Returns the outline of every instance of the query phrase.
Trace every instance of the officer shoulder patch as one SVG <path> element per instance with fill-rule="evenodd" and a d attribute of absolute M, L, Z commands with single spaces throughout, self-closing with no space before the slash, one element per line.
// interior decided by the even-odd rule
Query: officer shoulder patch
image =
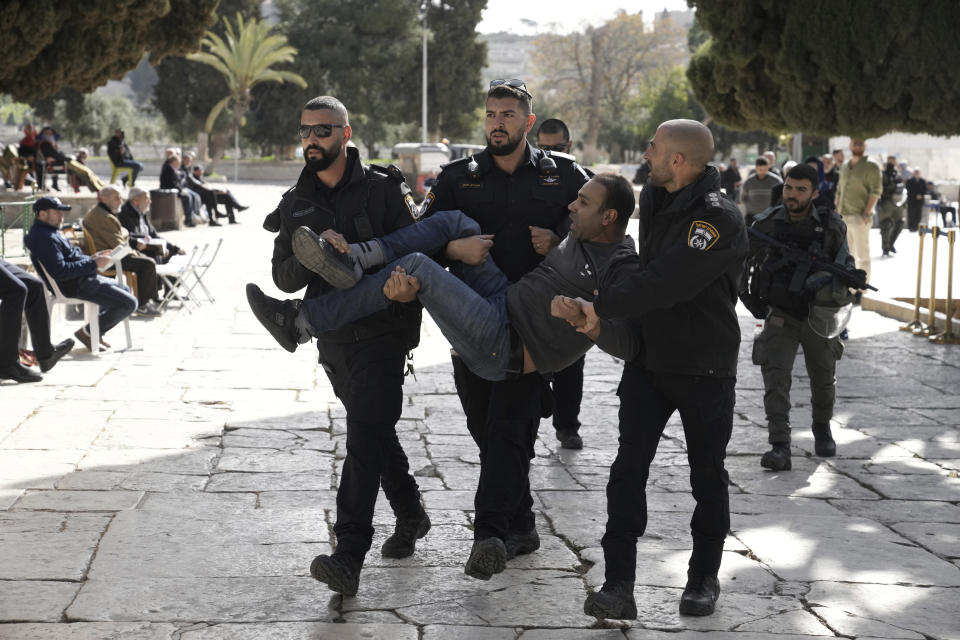
<path fill-rule="evenodd" d="M 722 207 L 722 201 L 723 195 L 718 191 L 709 191 L 704 196 L 706 208 L 721 209 Z"/>
<path fill-rule="evenodd" d="M 687 242 L 689 247 L 704 251 L 708 250 L 716 243 L 719 238 L 719 234 L 716 227 L 704 221 L 697 220 L 692 222 L 688 232 Z"/>

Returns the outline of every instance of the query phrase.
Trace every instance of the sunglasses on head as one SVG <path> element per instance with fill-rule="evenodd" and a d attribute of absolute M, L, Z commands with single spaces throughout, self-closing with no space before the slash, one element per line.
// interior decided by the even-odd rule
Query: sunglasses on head
<path fill-rule="evenodd" d="M 539 145 L 540 149 L 545 151 L 560 152 L 566 152 L 567 147 L 568 143 L 558 143 L 560 144 L 548 145 Z"/>
<path fill-rule="evenodd" d="M 520 91 L 530 98 L 533 96 L 528 91 L 523 80 L 515 78 L 512 79 L 499 79 L 491 81 L 489 86 L 492 89 L 498 86 L 504 85 L 516 89 Z"/>
<path fill-rule="evenodd" d="M 301 124 L 298 129 L 299 138 L 305 139 L 309 137 L 312 132 L 317 138 L 325 138 L 331 136 L 333 128 L 344 128 L 347 126 L 343 124 L 327 124 L 305 125 Z"/>

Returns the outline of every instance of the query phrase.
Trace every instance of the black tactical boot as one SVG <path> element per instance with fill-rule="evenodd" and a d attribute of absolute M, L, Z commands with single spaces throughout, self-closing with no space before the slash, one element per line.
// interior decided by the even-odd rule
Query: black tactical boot
<path fill-rule="evenodd" d="M 829 423 L 819 424 L 815 422 L 812 426 L 813 434 L 815 438 L 815 452 L 817 456 L 824 457 L 833 457 L 836 453 L 836 444 L 832 436 L 831 428 Z"/>
<path fill-rule="evenodd" d="M 761 459 L 761 467 L 776 471 L 789 470 L 792 468 L 790 446 L 788 443 L 774 443 L 771 450 L 765 453 Z"/>
<path fill-rule="evenodd" d="M 504 542 L 506 550 L 506 559 L 510 560 L 514 558 L 518 555 L 524 555 L 529 554 L 539 549 L 541 545 L 540 538 L 535 527 L 529 532 L 525 533 L 515 532 L 509 532 Z"/>
<path fill-rule="evenodd" d="M 431 522 L 426 512 L 421 509 L 420 515 L 414 518 L 397 518 L 394 532 L 384 543 L 381 548 L 382 557 L 390 558 L 405 558 L 410 556 L 414 553 L 417 540 L 424 537 L 431 527 Z"/>
<path fill-rule="evenodd" d="M 634 582 L 630 581 L 605 582 L 600 591 L 589 594 L 584 603 L 584 614 L 600 619 L 637 619 L 637 609 L 634 596 Z"/>
<path fill-rule="evenodd" d="M 266 296 L 258 286 L 249 282 L 246 287 L 247 300 L 256 318 L 286 351 L 295 352 L 300 341 L 301 336 L 296 324 L 296 318 L 301 306 L 301 300 L 291 300 L 283 301 Z"/>
<path fill-rule="evenodd" d="M 355 596 L 358 590 L 361 567 L 362 563 L 344 553 L 335 553 L 331 556 L 324 554 L 316 556 L 310 565 L 310 575 L 315 579 L 328 585 L 331 590 L 346 596 Z"/>
<path fill-rule="evenodd" d="M 475 540 L 464 570 L 465 574 L 481 580 L 488 580 L 495 574 L 503 571 L 506 563 L 506 549 L 503 541 L 495 536 L 483 539 Z"/>
<path fill-rule="evenodd" d="M 681 615 L 703 616 L 710 615 L 714 612 L 716 602 L 720 593 L 719 581 L 716 574 L 710 575 L 699 574 L 688 569 L 688 580 L 680 600 L 679 611 Z"/>
<path fill-rule="evenodd" d="M 560 442 L 561 448 L 571 450 L 581 450 L 583 446 L 582 438 L 579 435 L 576 430 L 558 429 L 556 432 L 556 437 Z"/>

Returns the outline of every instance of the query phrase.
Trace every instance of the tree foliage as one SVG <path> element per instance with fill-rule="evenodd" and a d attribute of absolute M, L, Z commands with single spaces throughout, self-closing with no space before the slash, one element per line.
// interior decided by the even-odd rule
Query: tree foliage
<path fill-rule="evenodd" d="M 348 107 L 355 139 L 367 145 L 375 157 L 378 144 L 389 140 L 407 124 L 420 122 L 422 34 L 418 0 L 276 0 L 278 28 L 300 52 L 292 68 L 309 81 L 309 90 L 301 91 L 285 86 L 260 86 L 253 92 L 257 98 L 250 115 L 250 139 L 261 146 L 296 144 L 295 124 L 304 102 L 315 95 L 334 95 Z M 477 41 L 475 29 L 486 0 L 435 0 L 428 4 L 427 22 L 429 31 L 428 126 L 435 135 L 458 139 L 469 135 L 482 105 L 483 83 L 479 74 L 486 61 L 486 45 Z"/>
<path fill-rule="evenodd" d="M 70 88 L 82 93 L 90 92 L 110 79 L 118 79 L 137 66 L 146 51 L 156 60 L 168 55 L 196 50 L 203 33 L 213 21 L 218 0 L 87 0 L 81 2 L 66 2 L 62 0 L 5 0 L 0 7 L 0 93 L 10 93 L 18 100 L 27 102 L 56 93 L 63 88 Z"/>
<path fill-rule="evenodd" d="M 535 40 L 531 56 L 542 90 L 570 123 L 583 132 L 584 161 L 589 163 L 595 159 L 597 147 L 601 145 L 610 149 L 613 162 L 620 160 L 623 142 L 629 133 L 628 107 L 639 95 L 649 74 L 675 67 L 684 57 L 686 45 L 685 33 L 668 18 L 658 20 L 652 30 L 645 29 L 642 13 L 630 14 L 621 10 L 615 17 L 602 25 L 566 35 L 544 35 Z"/>
<path fill-rule="evenodd" d="M 487 0 L 446 0 L 428 5 L 427 23 L 430 34 L 428 50 L 428 129 L 434 133 L 433 139 L 444 137 L 457 141 L 468 138 L 478 121 L 485 94 L 481 71 L 486 64 L 487 44 L 478 40 L 475 32 Z"/>
<path fill-rule="evenodd" d="M 870 138 L 893 130 L 948 135 L 960 133 L 960 112 L 953 106 L 960 95 L 960 49 L 956 45 L 956 25 L 960 23 L 960 4 L 954 0 L 929 0 L 919 3 L 876 3 L 868 0 L 785 2 L 773 0 L 731 0 L 723 3 L 695 0 L 697 19 L 710 36 L 693 57 L 687 72 L 699 100 L 716 121 L 737 129 L 761 128 L 773 132 L 799 131 L 820 135 L 851 135 Z"/>
<path fill-rule="evenodd" d="M 225 77 L 229 90 L 228 94 L 214 105 L 205 121 L 205 131 L 210 131 L 221 112 L 230 107 L 233 128 L 239 128 L 252 100 L 251 89 L 262 83 L 291 83 L 305 89 L 308 83 L 299 75 L 290 71 L 276 69 L 275 65 L 288 63 L 295 59 L 297 50 L 287 44 L 286 36 L 271 33 L 271 25 L 252 17 L 246 20 L 238 12 L 236 29 L 225 18 L 226 30 L 224 37 L 208 31 L 202 42 L 205 51 L 189 55 L 190 59 L 212 67 Z"/>

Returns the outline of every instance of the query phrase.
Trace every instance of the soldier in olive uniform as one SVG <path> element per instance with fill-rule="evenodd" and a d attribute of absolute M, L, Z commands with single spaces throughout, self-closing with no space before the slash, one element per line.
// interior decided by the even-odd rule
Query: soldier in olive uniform
<path fill-rule="evenodd" d="M 756 318 L 765 318 L 763 331 L 754 342 L 753 362 L 761 366 L 764 383 L 764 407 L 768 423 L 770 450 L 761 458 L 761 466 L 774 470 L 791 470 L 790 433 L 790 393 L 793 366 L 798 347 L 802 345 L 811 389 L 811 402 L 816 455 L 826 457 L 835 456 L 836 448 L 830 427 L 835 397 L 835 368 L 844 348 L 838 336 L 844 322 L 828 327 L 820 325 L 821 313 L 847 309 L 853 298 L 846 286 L 828 272 L 805 272 L 803 266 L 784 258 L 778 249 L 751 235 L 751 250 L 740 298 Z M 783 192 L 783 203 L 758 214 L 753 228 L 780 242 L 852 270 L 855 262 L 847 249 L 845 222 L 839 215 L 826 208 L 815 208 L 811 202 L 818 196 L 816 171 L 807 165 L 796 165 L 788 173 Z"/>
<path fill-rule="evenodd" d="M 882 175 L 882 192 L 877 209 L 881 236 L 883 256 L 888 257 L 891 253 L 896 254 L 894 245 L 904 225 L 904 210 L 898 201 L 902 191 L 902 181 L 895 156 L 888 156 Z"/>

